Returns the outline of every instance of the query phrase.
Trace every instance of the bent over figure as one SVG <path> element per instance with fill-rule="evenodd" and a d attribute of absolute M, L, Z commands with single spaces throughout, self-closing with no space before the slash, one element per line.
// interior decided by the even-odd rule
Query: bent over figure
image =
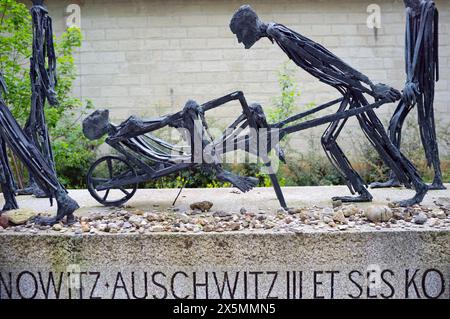
<path fill-rule="evenodd" d="M 243 43 L 246 49 L 250 49 L 258 40 L 265 37 L 278 44 L 288 57 L 300 67 L 321 81 L 335 88 L 343 98 L 336 103 L 329 103 L 327 107 L 340 103 L 336 116 L 336 120 L 331 122 L 322 137 L 322 144 L 327 155 L 338 171 L 345 177 L 348 187 L 352 193 L 358 192 L 358 196 L 335 197 L 334 200 L 341 200 L 345 202 L 358 202 L 371 201 L 372 197 L 365 186 L 365 182 L 353 168 L 337 142 L 337 139 L 348 119 L 337 116 L 349 109 L 358 109 L 369 105 L 366 94 L 378 101 L 382 100 L 392 102 L 401 99 L 401 93 L 383 84 L 374 84 L 364 75 L 347 64 L 321 45 L 278 23 L 263 23 L 251 7 L 246 5 L 239 8 L 232 18 L 229 29 L 237 36 L 238 41 Z M 358 121 L 365 135 L 384 161 L 392 170 L 400 181 L 415 188 L 416 192 L 414 198 L 398 203 L 403 206 L 412 205 L 421 202 L 427 191 L 427 187 L 423 182 L 412 163 L 398 150 L 390 140 L 380 120 L 371 108 L 357 116 Z"/>

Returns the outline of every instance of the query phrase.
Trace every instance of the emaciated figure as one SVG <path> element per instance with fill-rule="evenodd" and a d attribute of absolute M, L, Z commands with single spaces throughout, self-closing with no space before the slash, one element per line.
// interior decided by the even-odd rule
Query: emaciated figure
<path fill-rule="evenodd" d="M 239 43 L 243 43 L 246 49 L 250 49 L 259 39 L 266 38 L 277 43 L 286 54 L 292 60 L 300 67 L 321 81 L 333 87 L 342 95 L 342 99 L 329 103 L 326 107 L 341 103 L 336 115 L 336 120 L 331 123 L 322 137 L 322 144 L 328 157 L 341 174 L 345 177 L 348 187 L 352 193 L 359 193 L 356 197 L 351 196 L 337 197 L 332 199 L 347 202 L 363 202 L 372 200 L 372 196 L 365 187 L 364 181 L 354 169 L 337 143 L 337 139 L 348 119 L 338 116 L 346 110 L 360 109 L 370 104 L 365 97 L 365 93 L 377 100 L 382 100 L 393 102 L 401 98 L 401 93 L 383 84 L 373 84 L 369 78 L 351 67 L 321 45 L 278 23 L 263 23 L 252 8 L 245 4 L 233 15 L 230 25 L 230 29 L 237 37 Z M 392 144 L 381 122 L 372 109 L 368 110 L 356 116 L 363 131 L 382 159 L 392 170 L 402 183 L 413 186 L 417 194 L 411 199 L 399 202 L 403 206 L 409 206 L 421 202 L 427 191 L 427 186 L 423 182 L 412 163 Z M 286 132 L 295 131 L 295 126 Z"/>
<path fill-rule="evenodd" d="M 402 131 L 405 120 L 411 110 L 417 105 L 420 134 L 428 165 L 434 169 L 434 179 L 429 188 L 435 190 L 445 189 L 442 179 L 434 115 L 434 106 L 435 84 L 439 79 L 438 48 L 438 11 L 433 1 L 429 0 L 405 0 L 406 15 L 405 57 L 407 78 L 403 94 L 403 98 L 398 105 L 392 117 L 389 127 L 389 135 L 394 145 L 400 149 Z M 382 183 L 372 183 L 371 188 L 390 187 L 402 186 L 397 177 L 391 172 L 389 181 Z"/>
<path fill-rule="evenodd" d="M 54 49 L 53 40 L 52 21 L 45 6 L 43 0 L 32 0 L 33 5 L 30 11 L 32 17 L 33 33 L 33 39 L 32 56 L 30 60 L 30 73 L 32 94 L 30 114 L 24 129 L 27 136 L 36 146 L 42 153 L 47 161 L 50 168 L 56 173 L 53 154 L 44 111 L 46 100 L 52 106 L 56 106 L 58 102 L 56 96 L 55 87 L 57 83 L 56 76 L 56 57 Z M 29 172 L 30 176 L 29 185 L 24 189 L 17 191 L 22 195 L 28 195 L 33 194 L 39 197 L 45 197 L 49 196 L 38 185 L 32 172 Z"/>
<path fill-rule="evenodd" d="M 2 97 L 2 91 L 6 92 L 6 85 L 0 73 L 0 140 L 1 144 L 0 155 L 1 164 L 0 171 L 0 181 L 5 200 L 5 204 L 1 212 L 18 208 L 15 198 L 13 177 L 8 162 L 5 145 L 7 145 L 33 175 L 38 185 L 46 194 L 50 194 L 50 199 L 55 198 L 58 206 L 57 215 L 51 218 L 39 217 L 35 219 L 35 224 L 52 225 L 61 221 L 66 216 L 68 224 L 73 223 L 75 219 L 73 213 L 79 206 L 73 199 L 69 197 L 65 189 L 59 182 L 53 169 L 49 166 L 48 162 L 39 150 L 28 138 L 11 113 Z"/>
<path fill-rule="evenodd" d="M 216 178 L 224 182 L 228 182 L 243 192 L 249 191 L 258 184 L 257 178 L 239 176 L 223 169 L 220 156 L 216 153 L 212 137 L 209 133 L 204 113 L 223 104 L 233 100 L 245 100 L 241 92 L 237 92 L 209 102 L 201 106 L 191 99 L 186 103 L 182 111 L 155 119 L 145 120 L 132 116 L 120 124 L 116 126 L 109 121 L 109 112 L 105 110 L 97 110 L 83 121 L 83 131 L 86 137 L 92 140 L 98 139 L 107 134 L 106 143 L 125 156 L 127 161 L 139 169 L 137 180 L 140 182 L 161 177 L 196 166 L 200 166 L 204 169 L 214 174 Z M 158 138 L 150 133 L 165 127 L 170 127 L 185 130 L 190 149 L 187 153 L 178 147 Z M 119 189 L 126 193 L 120 180 L 114 180 L 105 184 L 112 184 L 104 189 Z M 102 201 L 106 202 L 108 193 Z M 146 160 L 151 161 L 151 165 L 147 164 Z"/>

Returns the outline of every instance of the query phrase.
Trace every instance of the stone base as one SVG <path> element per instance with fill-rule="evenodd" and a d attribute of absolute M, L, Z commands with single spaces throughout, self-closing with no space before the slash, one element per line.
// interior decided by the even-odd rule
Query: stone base
<path fill-rule="evenodd" d="M 10 234 L 0 235 L 0 299 L 17 298 L 190 298 L 278 298 L 282 299 L 323 298 L 450 298 L 450 234 L 448 230 L 349 232 L 313 232 L 272 234 L 267 232 L 208 234 L 99 235 L 87 236 Z"/>

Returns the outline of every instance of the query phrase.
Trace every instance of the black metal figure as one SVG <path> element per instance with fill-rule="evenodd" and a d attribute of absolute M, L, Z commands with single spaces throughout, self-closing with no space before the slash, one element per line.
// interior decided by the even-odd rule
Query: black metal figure
<path fill-rule="evenodd" d="M 429 188 L 435 190 L 445 189 L 442 179 L 434 116 L 434 102 L 435 84 L 439 79 L 438 48 L 438 11 L 433 0 L 405 0 L 406 14 L 405 58 L 407 79 L 403 93 L 403 98 L 399 103 L 391 119 L 389 127 L 389 135 L 394 145 L 400 149 L 402 131 L 405 120 L 411 110 L 417 105 L 420 134 L 428 165 L 434 168 L 434 179 Z M 400 182 L 391 171 L 390 178 L 387 182 L 370 184 L 372 188 L 391 187 L 401 186 Z"/>
<path fill-rule="evenodd" d="M 35 219 L 36 224 L 51 225 L 56 223 L 66 217 L 68 223 L 73 223 L 75 219 L 73 213 L 79 206 L 73 199 L 69 197 L 65 189 L 59 182 L 53 169 L 37 147 L 29 139 L 12 115 L 5 103 L 2 97 L 2 91 L 6 92 L 6 86 L 0 73 L 0 136 L 1 142 L 0 157 L 1 163 L 0 180 L 5 200 L 5 204 L 3 211 L 10 210 L 18 207 L 14 197 L 14 184 L 12 174 L 8 162 L 5 147 L 6 144 L 12 151 L 22 162 L 33 175 L 38 185 L 46 194 L 50 194 L 50 201 L 55 198 L 58 206 L 57 215 L 51 218 L 43 217 L 39 217 Z"/>
<path fill-rule="evenodd" d="M 247 192 L 257 185 L 258 180 L 251 177 L 241 177 L 223 169 L 221 165 L 220 152 L 215 150 L 217 145 L 208 131 L 208 127 L 204 116 L 205 112 L 233 100 L 239 100 L 245 111 L 249 108 L 242 93 L 236 92 L 199 106 L 195 101 L 188 101 L 182 111 L 159 118 L 145 121 L 133 116 L 119 125 L 110 124 L 108 110 L 97 110 L 83 121 L 83 132 L 87 138 L 94 140 L 108 134 L 106 142 L 126 158 L 108 156 L 101 158 L 92 165 L 88 173 L 88 189 L 93 197 L 102 204 L 115 206 L 122 205 L 132 197 L 136 191 L 138 183 L 162 177 L 170 174 L 201 165 L 202 169 L 212 172 L 219 180 L 230 183 L 243 192 Z M 173 145 L 150 134 L 150 133 L 165 127 L 170 127 L 184 130 L 189 146 L 188 151 L 179 146 Z M 118 199 L 110 190 L 119 190 L 121 195 Z M 103 163 L 106 170 L 106 175 L 101 175 Z M 241 116 L 241 120 L 245 117 Z"/>
<path fill-rule="evenodd" d="M 345 178 L 350 191 L 359 195 L 355 197 L 349 196 L 332 198 L 336 200 L 341 200 L 345 202 L 356 202 L 371 201 L 372 197 L 365 187 L 365 183 L 359 175 L 353 168 L 336 141 L 348 118 L 345 112 L 360 110 L 356 117 L 364 133 L 384 161 L 392 170 L 403 184 L 413 186 L 416 191 L 415 197 L 398 203 L 403 206 L 408 206 L 421 202 L 427 191 L 426 183 L 424 184 L 412 163 L 392 144 L 381 122 L 376 115 L 364 94 L 371 96 L 376 100 L 379 106 L 383 103 L 398 101 L 401 97 L 399 92 L 383 84 L 374 84 L 364 75 L 351 67 L 321 45 L 280 24 L 274 23 L 265 24 L 259 18 L 254 10 L 249 5 L 244 5 L 233 15 L 230 25 L 231 30 L 237 37 L 238 41 L 243 43 L 246 49 L 250 48 L 260 39 L 264 37 L 276 42 L 289 58 L 306 71 L 320 80 L 336 89 L 343 97 L 319 107 L 312 112 L 340 103 L 337 113 L 328 117 L 331 123 L 322 137 L 322 144 L 328 157 L 338 170 Z M 281 136 L 300 130 L 298 129 L 306 124 L 302 123 L 286 128 L 281 128 L 287 123 L 300 118 L 302 116 L 295 116 L 278 124 Z M 319 125 L 320 120 L 314 124 Z"/>
<path fill-rule="evenodd" d="M 45 6 L 43 0 L 32 0 L 33 4 L 30 11 L 32 17 L 33 35 L 33 39 L 32 56 L 30 60 L 30 72 L 32 93 L 30 114 L 24 129 L 26 134 L 29 138 L 43 154 L 48 162 L 50 168 L 56 173 L 52 149 L 44 112 L 45 102 L 47 101 L 51 106 L 55 106 L 58 102 L 56 96 L 55 87 L 57 83 L 56 76 L 56 59 L 53 42 L 52 21 Z M 24 189 L 17 191 L 23 195 L 33 194 L 39 197 L 44 197 L 49 196 L 38 185 L 32 172 L 29 172 L 30 176 L 29 185 Z"/>

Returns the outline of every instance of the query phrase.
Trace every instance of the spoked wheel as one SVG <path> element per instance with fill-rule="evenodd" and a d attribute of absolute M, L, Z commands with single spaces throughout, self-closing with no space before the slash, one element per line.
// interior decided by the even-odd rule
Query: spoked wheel
<path fill-rule="evenodd" d="M 100 203 L 106 206 L 120 206 L 129 200 L 136 192 L 138 185 L 137 183 L 133 183 L 116 186 L 107 184 L 128 180 L 137 176 L 135 169 L 122 158 L 114 156 L 106 156 L 97 160 L 91 167 L 87 176 L 87 183 L 90 194 Z"/>

